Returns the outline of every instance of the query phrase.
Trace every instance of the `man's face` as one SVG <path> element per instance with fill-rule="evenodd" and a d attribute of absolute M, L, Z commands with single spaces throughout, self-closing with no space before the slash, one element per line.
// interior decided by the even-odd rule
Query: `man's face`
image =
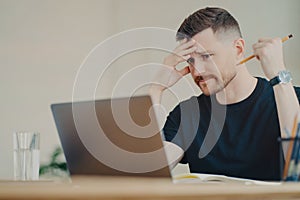
<path fill-rule="evenodd" d="M 192 39 L 196 41 L 197 50 L 191 54 L 191 58 L 188 60 L 189 64 L 190 71 L 195 82 L 200 88 L 205 95 L 209 95 L 214 94 L 220 91 L 225 88 L 236 75 L 236 52 L 234 46 L 234 41 L 230 41 L 230 39 L 219 39 L 213 32 L 211 28 L 209 28 L 195 35 Z"/>

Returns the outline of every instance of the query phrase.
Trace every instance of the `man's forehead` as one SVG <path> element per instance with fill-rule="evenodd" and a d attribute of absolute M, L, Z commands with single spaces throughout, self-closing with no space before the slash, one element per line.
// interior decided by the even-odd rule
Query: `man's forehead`
<path fill-rule="evenodd" d="M 212 28 L 208 28 L 198 33 L 191 38 L 193 39 L 197 39 L 195 38 L 199 39 L 204 38 L 216 39 L 215 33 L 213 32 Z"/>
<path fill-rule="evenodd" d="M 200 32 L 191 38 L 196 41 L 197 51 L 198 52 L 203 52 L 207 51 L 212 50 L 217 46 L 219 42 L 216 36 L 211 28 L 209 28 Z"/>

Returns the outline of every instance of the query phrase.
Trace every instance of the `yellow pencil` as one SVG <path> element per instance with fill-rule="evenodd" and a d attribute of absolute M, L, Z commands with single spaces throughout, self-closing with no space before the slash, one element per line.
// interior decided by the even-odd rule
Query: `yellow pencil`
<path fill-rule="evenodd" d="M 246 58 L 237 64 L 239 65 L 244 63 L 250 60 L 256 56 L 254 55 L 252 55 Z M 293 37 L 293 35 L 291 34 L 287 36 L 283 38 L 282 37 L 282 42 L 284 42 Z"/>

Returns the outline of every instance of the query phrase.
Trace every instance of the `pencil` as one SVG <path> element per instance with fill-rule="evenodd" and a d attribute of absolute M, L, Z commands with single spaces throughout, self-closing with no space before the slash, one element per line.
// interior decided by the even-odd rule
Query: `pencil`
<path fill-rule="evenodd" d="M 252 55 L 248 57 L 241 61 L 236 65 L 238 65 L 242 64 L 254 58 L 255 56 L 256 55 Z M 283 38 L 282 37 L 282 42 L 284 42 L 293 37 L 293 35 L 291 34 L 287 36 Z"/>

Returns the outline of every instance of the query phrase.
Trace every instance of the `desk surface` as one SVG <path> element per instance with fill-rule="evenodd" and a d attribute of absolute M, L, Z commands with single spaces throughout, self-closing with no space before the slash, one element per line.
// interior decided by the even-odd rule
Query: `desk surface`
<path fill-rule="evenodd" d="M 281 185 L 271 186 L 250 185 L 238 184 L 213 183 L 185 184 L 174 184 L 168 179 L 147 178 L 107 177 L 76 177 L 70 182 L 26 182 L 0 181 L 0 199 L 168 199 L 172 200 L 181 199 L 187 200 L 192 199 L 300 199 L 300 183 L 285 183 Z"/>

